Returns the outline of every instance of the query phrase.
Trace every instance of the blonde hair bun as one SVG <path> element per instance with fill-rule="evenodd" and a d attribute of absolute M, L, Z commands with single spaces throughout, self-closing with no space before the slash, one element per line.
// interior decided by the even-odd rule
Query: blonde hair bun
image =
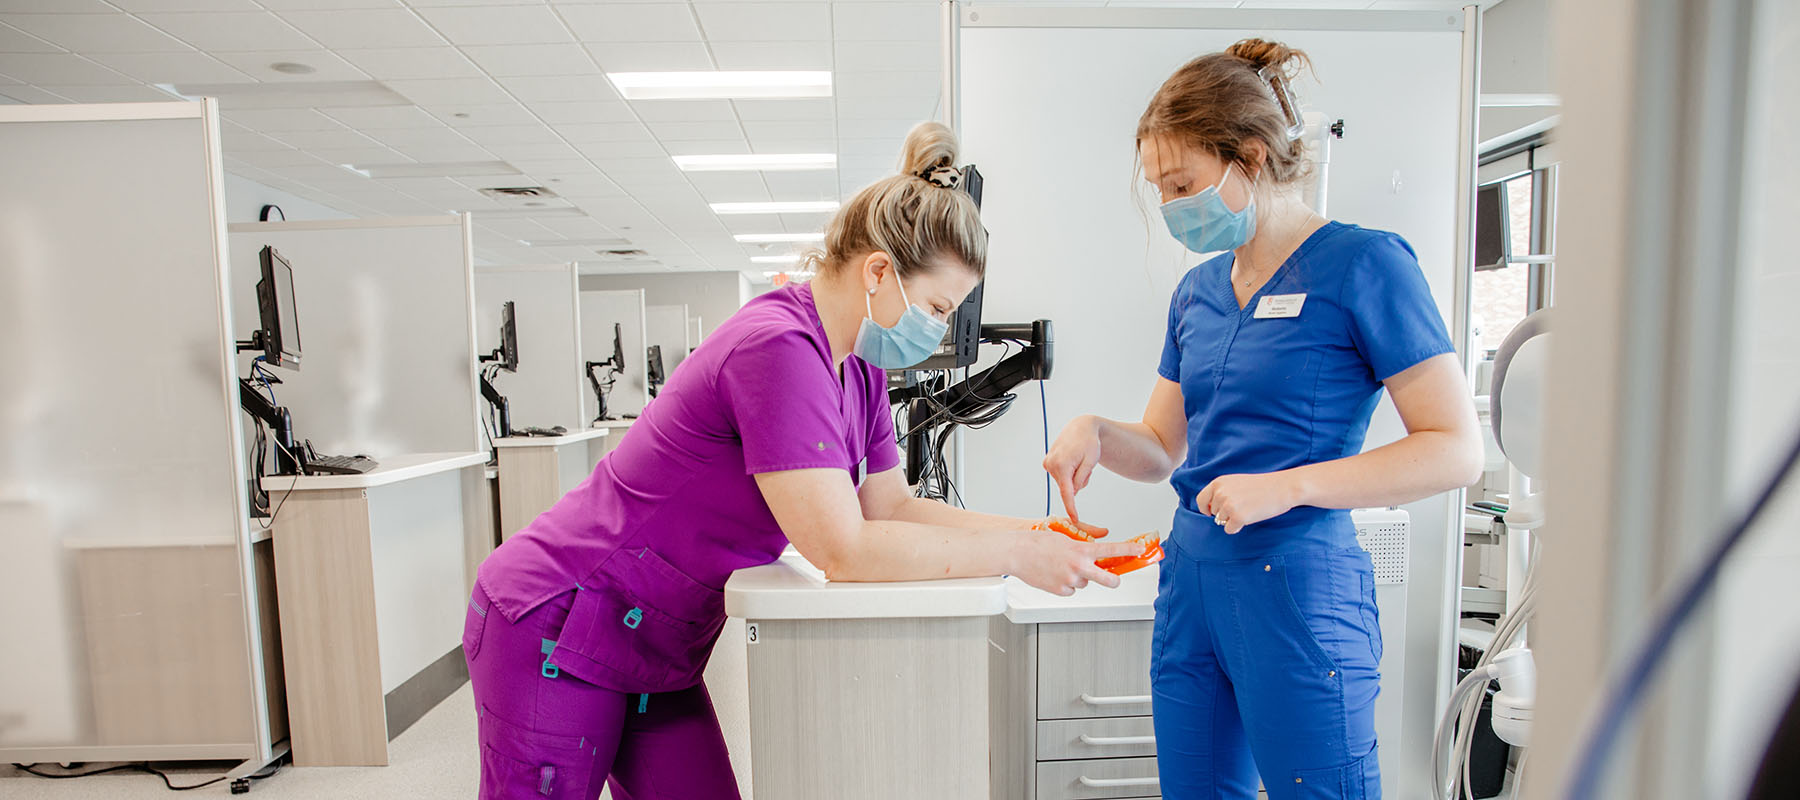
<path fill-rule="evenodd" d="M 902 175 L 917 176 L 932 170 L 955 166 L 959 151 L 959 145 L 955 135 L 949 128 L 939 122 L 923 122 L 910 129 L 902 149 L 899 168 Z"/>
<path fill-rule="evenodd" d="M 1281 77 L 1290 79 L 1298 76 L 1301 69 L 1310 65 L 1310 60 L 1304 52 L 1281 43 L 1254 38 L 1239 41 L 1226 49 L 1226 53 L 1248 61 L 1258 72 L 1273 67 Z"/>

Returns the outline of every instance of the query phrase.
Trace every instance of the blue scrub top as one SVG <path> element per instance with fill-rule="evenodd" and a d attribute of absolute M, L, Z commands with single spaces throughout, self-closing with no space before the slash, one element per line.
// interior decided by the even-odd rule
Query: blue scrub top
<path fill-rule="evenodd" d="M 1171 478 L 1180 500 L 1172 535 L 1178 548 L 1190 557 L 1218 560 L 1328 551 L 1356 546 L 1349 511 L 1302 506 L 1231 535 L 1195 509 L 1196 496 L 1211 480 L 1226 474 L 1263 474 L 1358 454 L 1385 380 L 1429 358 L 1454 350 L 1411 245 L 1397 235 L 1332 221 L 1310 235 L 1241 310 L 1229 277 L 1235 256 L 1227 251 L 1186 273 L 1171 302 L 1166 342 L 1158 374 L 1180 384 L 1188 426 L 1188 456 Z M 1306 294 L 1298 317 L 1255 318 L 1264 296 Z"/>

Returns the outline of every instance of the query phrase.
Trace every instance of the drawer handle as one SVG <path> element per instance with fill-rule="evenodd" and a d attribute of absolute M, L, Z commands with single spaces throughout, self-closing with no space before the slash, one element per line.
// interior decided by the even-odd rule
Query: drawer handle
<path fill-rule="evenodd" d="M 1081 694 L 1080 700 L 1089 705 L 1098 706 L 1131 705 L 1149 704 L 1152 699 L 1150 695 L 1118 696 L 1095 696 L 1087 694 Z"/>
<path fill-rule="evenodd" d="M 1085 745 L 1098 747 L 1115 746 L 1151 745 L 1155 743 L 1155 735 L 1114 737 L 1096 737 L 1083 733 L 1078 739 Z"/>
<path fill-rule="evenodd" d="M 1159 777 L 1108 779 L 1095 779 L 1084 776 L 1080 776 L 1077 781 L 1086 788 L 1111 788 L 1160 786 Z"/>

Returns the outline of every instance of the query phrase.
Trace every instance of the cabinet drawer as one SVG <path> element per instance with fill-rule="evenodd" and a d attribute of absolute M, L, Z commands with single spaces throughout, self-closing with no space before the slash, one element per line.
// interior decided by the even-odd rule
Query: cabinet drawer
<path fill-rule="evenodd" d="M 1118 622 L 1043 624 L 1039 626 L 1038 718 L 1043 720 L 1150 715 L 1150 658 L 1151 620 Z"/>
<path fill-rule="evenodd" d="M 1152 756 L 1156 753 L 1152 717 L 1127 717 L 1042 721 L 1037 724 L 1037 756 L 1040 761 Z"/>
<path fill-rule="evenodd" d="M 1038 764 L 1038 785 L 1037 800 L 1086 800 L 1094 798 L 1151 798 L 1160 796 L 1156 759 L 1152 758 L 1115 759 L 1042 762 Z"/>

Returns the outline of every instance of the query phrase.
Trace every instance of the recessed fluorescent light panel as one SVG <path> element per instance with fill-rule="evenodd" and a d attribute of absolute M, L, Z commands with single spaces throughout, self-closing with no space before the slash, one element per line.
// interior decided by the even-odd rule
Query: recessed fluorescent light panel
<path fill-rule="evenodd" d="M 821 231 L 812 233 L 782 233 L 760 234 L 741 234 L 733 237 L 737 242 L 745 244 L 802 243 L 816 243 L 823 242 L 825 236 Z"/>
<path fill-rule="evenodd" d="M 673 156 L 673 160 L 681 170 L 691 172 L 730 171 L 792 171 L 833 169 L 837 164 L 836 154 L 748 154 Z"/>
<path fill-rule="evenodd" d="M 832 74 L 828 71 L 693 71 L 689 72 L 650 72 L 608 73 L 608 77 L 623 98 L 630 100 L 681 99 L 728 99 L 826 97 L 832 96 Z"/>
<path fill-rule="evenodd" d="M 715 214 L 726 215 L 775 214 L 798 213 L 828 213 L 836 211 L 840 204 L 836 201 L 795 201 L 779 202 L 712 203 L 711 208 Z"/>
<path fill-rule="evenodd" d="M 341 165 L 346 169 L 371 178 L 457 177 L 516 175 L 523 174 L 510 164 L 500 161 L 481 162 L 419 163 Z"/>

